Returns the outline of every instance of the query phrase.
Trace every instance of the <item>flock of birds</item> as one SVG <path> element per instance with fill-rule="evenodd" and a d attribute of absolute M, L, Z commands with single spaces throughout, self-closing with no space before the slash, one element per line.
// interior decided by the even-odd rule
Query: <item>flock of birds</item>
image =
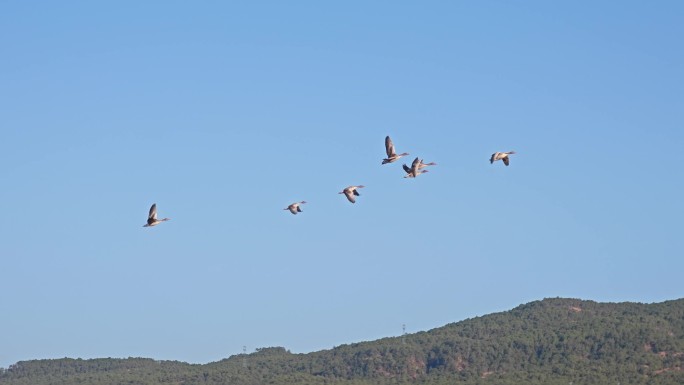
<path fill-rule="evenodd" d="M 426 167 L 437 165 L 433 162 L 425 163 L 417 156 L 413 161 L 410 167 L 404 163 L 402 166 L 406 174 L 403 178 L 415 178 L 422 174 L 427 173 Z M 388 135 L 385 139 L 385 147 L 387 158 L 382 159 L 382 165 L 395 162 L 405 156 L 409 155 L 409 153 L 404 153 L 398 154 L 391 139 Z M 156 203 L 151 206 L 149 212 L 147 222 L 143 227 L 150 227 L 155 226 L 162 222 L 170 220 L 170 218 L 157 219 L 157 210 Z M 358 190 L 366 186 L 360 185 L 347 187 L 337 194 L 344 194 L 348 201 L 352 203 L 356 203 L 356 197 L 360 196 Z M 490 164 L 500 160 L 507 166 L 509 166 L 509 155 L 515 154 L 514 150 L 506 152 L 496 152 L 490 156 Z M 294 202 L 282 210 L 289 210 L 294 215 L 302 212 L 301 205 L 307 203 L 305 200 L 298 202 Z"/>

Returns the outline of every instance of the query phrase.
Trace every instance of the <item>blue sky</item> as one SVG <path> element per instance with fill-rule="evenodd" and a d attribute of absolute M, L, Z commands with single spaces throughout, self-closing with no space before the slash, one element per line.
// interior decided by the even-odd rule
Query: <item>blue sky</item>
<path fill-rule="evenodd" d="M 682 177 L 684 57 L 681 48 L 683 5 L 679 2 L 451 2 L 249 2 L 74 2 L 0 3 L 0 241 L 0 366 L 36 358 L 141 356 L 204 363 L 260 347 L 282 346 L 299 353 L 377 338 L 428 329 L 547 297 L 571 297 L 601 301 L 653 302 L 683 297 Z M 391 135 L 398 150 L 439 164 L 414 181 L 403 179 L 400 162 L 382 166 L 384 136 Z M 150 204 L 157 202 L 160 216 L 173 219 L 154 228 L 143 228 Z M 336 192 L 353 183 L 367 186 L 354 206 Z M 515 150 L 510 167 L 487 162 L 492 152 Z M 281 209 L 300 199 L 309 201 L 297 217 Z"/>

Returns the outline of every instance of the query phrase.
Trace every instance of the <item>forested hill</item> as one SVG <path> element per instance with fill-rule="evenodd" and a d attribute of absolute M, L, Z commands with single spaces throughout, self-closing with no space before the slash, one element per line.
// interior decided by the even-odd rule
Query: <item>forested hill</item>
<path fill-rule="evenodd" d="M 333 349 L 305 354 L 292 354 L 280 347 L 258 349 L 254 354 L 233 356 L 224 360 L 203 365 L 138 358 L 120 359 L 67 359 L 22 361 L 0 372 L 0 385 L 81 384 L 318 384 L 498 384 L 684 384 L 684 299 L 654 304 L 619 303 L 601 303 L 571 299 L 546 299 L 522 305 L 512 310 L 461 321 L 428 331 L 399 337 L 339 346 Z"/>

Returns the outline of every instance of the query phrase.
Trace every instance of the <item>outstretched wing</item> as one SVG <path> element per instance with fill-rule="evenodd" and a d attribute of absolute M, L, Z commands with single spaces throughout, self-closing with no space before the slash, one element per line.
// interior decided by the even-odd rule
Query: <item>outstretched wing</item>
<path fill-rule="evenodd" d="M 389 136 L 386 136 L 385 141 L 386 152 L 389 159 L 395 156 L 396 156 L 395 148 L 391 139 Z"/>
<path fill-rule="evenodd" d="M 509 158 L 510 157 L 506 156 L 502 158 L 503 162 L 506 165 L 504 166 L 509 166 Z"/>
<path fill-rule="evenodd" d="M 157 218 L 157 212 L 156 203 L 152 205 L 149 211 L 148 220 L 156 220 Z"/>
<path fill-rule="evenodd" d="M 402 166 L 404 170 L 406 173 L 410 173 L 411 172 L 411 168 L 410 168 L 405 164 L 402 165 Z"/>

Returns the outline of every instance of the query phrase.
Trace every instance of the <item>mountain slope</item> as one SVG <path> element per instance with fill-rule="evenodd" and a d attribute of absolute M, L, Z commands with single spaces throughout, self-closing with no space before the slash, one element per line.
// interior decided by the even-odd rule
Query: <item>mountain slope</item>
<path fill-rule="evenodd" d="M 24 361 L 16 364 L 0 374 L 0 384 L 145 384 L 328 384 L 397 384 L 410 383 L 433 384 L 569 384 L 619 383 L 624 384 L 684 384 L 684 299 L 652 304 L 622 303 L 600 303 L 570 299 L 546 299 L 529 303 L 508 311 L 465 320 L 428 331 L 405 336 L 339 346 L 333 349 L 305 354 L 292 354 L 283 348 L 265 348 L 247 356 L 239 355 L 217 362 L 201 365 L 138 358 L 82 360 L 69 359 Z"/>

